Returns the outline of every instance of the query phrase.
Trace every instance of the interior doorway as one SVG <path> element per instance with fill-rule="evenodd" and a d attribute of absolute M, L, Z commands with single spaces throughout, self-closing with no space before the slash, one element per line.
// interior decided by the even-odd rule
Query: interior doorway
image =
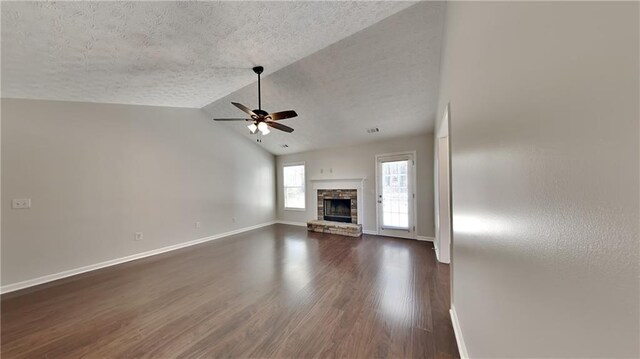
<path fill-rule="evenodd" d="M 410 152 L 376 156 L 376 169 L 377 231 L 379 235 L 407 238 L 416 238 L 415 223 L 415 153 Z"/>

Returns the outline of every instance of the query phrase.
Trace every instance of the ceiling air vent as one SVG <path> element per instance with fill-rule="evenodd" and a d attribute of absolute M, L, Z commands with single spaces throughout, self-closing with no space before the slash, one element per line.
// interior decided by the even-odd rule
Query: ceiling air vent
<path fill-rule="evenodd" d="M 380 132 L 379 128 L 375 127 L 376 128 L 370 128 L 365 131 L 370 134 L 375 133 L 376 133 Z"/>

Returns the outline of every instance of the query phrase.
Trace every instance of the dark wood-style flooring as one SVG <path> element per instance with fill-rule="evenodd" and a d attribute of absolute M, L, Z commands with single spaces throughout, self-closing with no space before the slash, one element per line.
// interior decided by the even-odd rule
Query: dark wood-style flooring
<path fill-rule="evenodd" d="M 226 357 L 295 358 L 318 357 L 367 358 L 433 357 L 452 358 L 459 357 L 449 315 L 449 266 L 437 264 L 431 243 L 365 235 L 359 239 L 307 232 L 305 228 L 282 225 L 274 225 L 223 239 L 104 269 L 3 296 L 1 312 L 1 358 L 79 358 L 148 357 L 161 358 Z"/>

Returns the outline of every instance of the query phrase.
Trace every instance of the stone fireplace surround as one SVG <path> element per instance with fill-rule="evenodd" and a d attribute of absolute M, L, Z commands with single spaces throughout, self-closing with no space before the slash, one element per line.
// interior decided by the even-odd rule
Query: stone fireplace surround
<path fill-rule="evenodd" d="M 351 216 L 351 223 L 358 223 L 357 202 L 357 189 L 318 189 L 317 192 L 317 210 L 318 220 L 324 220 L 324 203 L 326 199 L 346 199 L 350 200 Z"/>
<path fill-rule="evenodd" d="M 351 178 L 347 179 L 312 179 L 314 193 L 312 206 L 309 208 L 317 208 L 314 217 L 319 218 L 307 222 L 307 227 L 309 231 L 342 235 L 352 237 L 360 237 L 362 234 L 362 230 L 363 188 L 363 184 L 366 178 Z M 330 198 L 351 199 L 351 209 L 352 223 L 348 223 L 328 221 L 324 220 L 324 198 Z"/>
<path fill-rule="evenodd" d="M 318 205 L 318 191 L 323 190 L 351 190 L 355 191 L 356 197 L 355 204 L 356 220 L 351 223 L 361 224 L 364 217 L 362 212 L 364 207 L 363 202 L 363 195 L 364 181 L 367 179 L 363 177 L 362 178 L 322 179 L 310 179 L 313 191 L 312 202 L 310 205 L 310 209 L 316 208 L 315 214 L 310 213 L 310 219 L 322 220 L 322 217 L 317 217 L 320 213 L 317 211 Z"/>

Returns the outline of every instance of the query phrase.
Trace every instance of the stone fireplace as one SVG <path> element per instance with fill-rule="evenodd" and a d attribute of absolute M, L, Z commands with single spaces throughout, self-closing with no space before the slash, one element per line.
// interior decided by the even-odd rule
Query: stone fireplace
<path fill-rule="evenodd" d="M 366 178 L 348 178 L 344 179 L 309 179 L 313 183 L 313 187 L 317 195 L 313 196 L 311 208 L 317 208 L 316 219 L 307 222 L 307 227 L 309 231 L 353 237 L 360 237 L 362 234 L 362 226 L 361 222 L 363 217 L 362 211 L 363 207 L 363 183 Z"/>
<path fill-rule="evenodd" d="M 318 220 L 323 220 L 337 222 L 351 223 L 358 224 L 358 209 L 357 190 L 353 189 L 318 189 L 317 194 L 317 206 Z"/>

